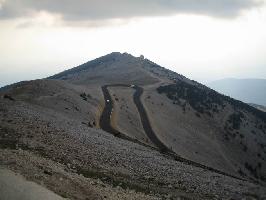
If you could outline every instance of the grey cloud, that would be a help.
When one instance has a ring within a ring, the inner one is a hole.
[[[126,19],[127,18],[147,16],[160,16],[171,15],[181,13],[189,13],[213,16],[216,17],[236,17],[241,11],[253,8],[262,4],[262,0],[187,0],[59,0],[5,0],[0,9],[0,18],[5,19],[15,18],[19,17],[30,16],[34,13],[41,11],[45,11],[54,14],[60,14],[65,21],[83,21],[104,20],[116,18]]]

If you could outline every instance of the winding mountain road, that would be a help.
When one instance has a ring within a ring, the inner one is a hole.
[[[127,139],[133,141],[131,140],[137,141],[129,137],[115,129],[111,126],[111,116],[113,108],[113,101],[110,94],[108,90],[108,87],[129,87],[135,89],[135,94],[134,92],[133,99],[135,104],[138,110],[144,131],[152,143],[162,152],[172,157],[176,160],[193,166],[205,169],[227,176],[235,178],[240,180],[247,181],[247,180],[221,171],[205,165],[189,160],[178,155],[161,142],[159,138],[156,135],[152,128],[146,111],[141,101],[141,96],[143,93],[143,88],[140,87],[135,85],[119,84],[113,84],[109,85],[106,85],[102,86],[102,91],[104,96],[105,102],[105,106],[103,110],[101,115],[99,124],[101,128],[105,131],[110,133],[116,136]],[[142,144],[144,143],[139,142]]]
[[[113,106],[113,101],[109,92],[107,88],[109,86],[107,85],[103,86],[102,87],[102,91],[104,96],[105,102],[105,106],[103,110],[101,115],[99,124],[101,128],[102,129],[107,132],[111,133],[116,136],[119,136],[121,134],[118,130],[114,129],[111,125],[111,117]]]
[[[141,96],[143,93],[143,88],[140,87],[135,85],[118,84],[115,84],[111,85],[106,85],[102,86],[102,90],[104,95],[105,102],[105,106],[100,119],[100,127],[105,131],[111,133],[116,136],[121,136],[122,133],[115,129],[111,126],[111,117],[113,106],[113,101],[110,94],[108,90],[108,87],[130,87],[134,89],[135,89],[135,94],[134,92],[133,99],[135,104],[138,110],[142,124],[144,130],[146,134],[150,140],[160,151],[165,152],[170,152],[171,150],[165,145],[160,141],[152,129],[151,125],[149,121],[148,116],[144,107],[141,101]]]

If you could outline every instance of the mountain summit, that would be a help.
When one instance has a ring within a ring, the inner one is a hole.
[[[138,57],[135,57],[127,53],[114,52],[109,54],[88,62],[76,67],[71,69],[55,75],[48,79],[53,79],[66,80],[69,82],[77,84],[106,84],[117,83],[138,84],[145,85],[154,83],[159,81],[156,75],[166,78],[185,78],[179,75],[156,64],[147,59],[142,56]]]
[[[143,57],[135,57],[129,54],[115,52],[88,62],[45,79],[18,83],[2,89],[0,103],[0,161],[10,169],[18,172],[32,181],[43,184],[57,194],[72,199],[100,199],[104,198],[115,199],[161,199],[169,196],[174,199],[183,197],[187,199],[239,199],[257,196],[259,198],[265,197],[266,167],[266,113],[258,110],[242,102],[223,95],[203,85],[162,67]],[[60,184],[63,179],[65,184]]]

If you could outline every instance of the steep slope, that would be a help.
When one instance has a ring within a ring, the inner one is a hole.
[[[62,79],[73,84],[88,86],[93,85],[97,87],[110,84],[124,84],[139,85],[143,87],[144,92],[141,98],[148,115],[153,131],[165,146],[181,157],[222,171],[237,176],[247,176],[252,178],[265,180],[266,162],[264,158],[266,149],[265,124],[265,115],[257,111],[248,106],[214,92],[208,88],[194,81],[189,80],[183,76],[170,71],[148,60],[141,57],[137,58],[125,53],[113,53],[51,77],[53,79]],[[114,96],[113,90],[116,90],[115,95],[121,99],[128,99],[122,103],[124,107],[130,109],[121,110],[121,102],[117,101],[117,97],[112,97],[114,108],[114,112],[112,116],[112,123],[118,131],[126,135],[143,143],[153,145],[148,138],[144,136],[143,124],[140,123],[138,114],[129,96],[131,88],[108,88]],[[131,122],[134,115],[134,123]],[[170,98],[167,98],[164,93]]]
[[[19,83],[0,89],[0,112],[1,121],[0,132],[0,141],[1,161],[8,167],[37,182],[37,178],[32,176],[30,170],[37,171],[42,174],[40,180],[44,180],[47,187],[58,194],[73,198],[82,199],[89,193],[94,195],[93,199],[100,198],[112,191],[114,196],[120,193],[129,199],[127,188],[139,191],[135,196],[144,195],[143,199],[162,198],[166,194],[170,194],[175,198],[182,196],[196,200],[199,194],[202,199],[214,199],[215,197],[240,199],[252,195],[263,196],[266,173],[266,114],[248,105],[217,93],[207,87],[164,68],[142,57],[134,57],[128,54],[112,53],[46,79]],[[46,176],[59,177],[65,177],[68,181],[69,191],[54,180],[46,180]],[[102,131],[100,120],[108,106],[106,121],[113,131]],[[122,187],[121,191],[110,188],[110,185]],[[16,160],[20,165],[18,170],[12,160]],[[104,87],[109,96],[107,100],[103,92]],[[32,165],[28,166],[23,162],[24,158]],[[89,184],[94,181],[100,178],[100,182],[95,184]],[[142,194],[148,191],[151,191],[151,196]],[[41,166],[41,170],[35,167],[36,162]],[[49,162],[49,168],[45,167],[45,162]],[[82,174],[83,178],[76,175]],[[5,162],[6,157],[10,158]]]
[[[230,98],[222,95],[205,87],[199,87],[190,85],[183,82],[178,82],[175,84],[163,86],[156,89],[161,94],[165,94],[167,99],[176,107],[166,105],[166,109],[157,109],[157,112],[166,112],[167,116],[177,116],[172,118],[168,117],[167,120],[158,119],[153,123],[159,127],[157,132],[165,132],[161,139],[172,145],[172,149],[177,149],[176,152],[185,152],[183,155],[190,159],[205,163],[219,169],[233,172],[236,171],[240,174],[265,181],[265,159],[266,153],[265,149],[266,139],[266,114],[248,105]],[[176,126],[171,126],[172,130],[167,130],[165,124],[167,121],[170,125],[176,123]],[[147,105],[149,104],[151,109],[150,101],[147,101]]]
[[[63,197],[71,199],[163,199],[171,198],[176,199],[226,199],[230,198],[237,199],[256,197],[261,198],[266,197],[265,188],[257,184],[229,177],[204,169],[182,163],[160,153],[153,149],[115,137],[110,134],[83,124],[81,119],[76,119],[69,115],[48,109],[38,105],[19,100],[11,100],[7,98],[0,98],[0,105],[0,163],[1,168],[6,168],[22,175],[28,180],[35,182],[44,186],[48,189]]]
[[[58,74],[51,77],[48,79],[54,79],[67,80],[67,81],[75,84],[90,85],[100,85],[121,83],[128,84],[140,84],[142,85],[154,83],[158,81],[157,78],[152,77],[150,74],[141,67],[141,58],[136,58],[126,53],[122,54],[118,53],[112,53],[94,60],[74,68]]]
[[[266,93],[265,95],[266,87],[266,79],[239,79],[227,78],[229,79],[224,79],[211,82],[207,84],[210,87],[221,93],[242,101],[246,103],[252,103],[266,106]]]

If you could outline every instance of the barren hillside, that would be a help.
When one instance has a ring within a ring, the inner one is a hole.
[[[266,198],[266,114],[244,103],[222,95],[200,84],[141,57],[134,57],[129,54],[112,53],[45,79],[19,83],[0,89],[0,167],[9,169],[23,175],[26,179],[42,185],[60,196],[75,199],[177,199],[181,197],[185,199],[235,199],[250,198],[261,199]]]

